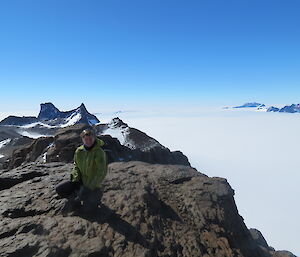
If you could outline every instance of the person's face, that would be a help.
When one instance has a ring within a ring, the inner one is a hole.
[[[90,147],[94,144],[95,140],[95,137],[93,135],[89,134],[90,135],[84,135],[86,136],[82,137],[83,144],[88,147]]]

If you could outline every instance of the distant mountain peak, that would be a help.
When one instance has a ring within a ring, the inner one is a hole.
[[[48,103],[41,103],[40,106],[40,110],[39,114],[37,118],[40,120],[47,120],[55,118],[60,111],[50,102],[46,102]]]
[[[81,105],[77,108],[83,111],[88,112],[84,104],[85,103],[81,103]]]
[[[255,102],[248,102],[240,106],[236,106],[232,108],[252,108],[261,107],[265,107],[265,104],[263,104]]]
[[[222,109],[244,109],[242,108],[248,109],[252,108],[250,109],[257,111],[273,112],[286,113],[300,113],[300,103],[296,104],[287,105],[281,108],[281,107],[270,106],[268,107],[264,104],[259,103],[255,102],[249,102],[242,105],[233,107],[225,107]]]
[[[116,118],[113,118],[109,124],[110,126],[115,127],[121,127],[123,125],[126,127],[128,127],[128,125],[122,121],[119,117],[114,117]]]
[[[94,115],[90,114],[83,103],[75,109],[68,111],[60,111],[52,102],[40,103],[40,111],[38,117],[17,117],[11,116],[7,118],[0,122],[0,125],[9,125],[22,126],[33,123],[39,123],[38,125],[40,126],[65,127],[80,123],[92,125],[99,123],[98,118]],[[34,124],[32,125],[36,125],[38,124]]]

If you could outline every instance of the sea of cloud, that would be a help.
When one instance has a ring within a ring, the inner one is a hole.
[[[300,226],[299,220],[300,214],[299,198],[300,194],[300,161],[298,148],[300,144],[300,114],[259,112],[251,110],[225,110],[221,108],[211,108],[207,109],[163,109],[149,112],[147,111],[108,113],[98,117],[107,123],[113,117],[118,116],[131,127],[138,128],[157,140],[171,150],[181,150],[189,159],[193,167],[209,176],[225,177],[235,191],[235,199],[240,213],[243,217],[248,228],[257,228],[262,232],[269,245],[278,250],[288,250],[300,256],[299,236]]]

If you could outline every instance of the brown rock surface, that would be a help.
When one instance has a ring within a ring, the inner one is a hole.
[[[63,180],[67,180],[73,165],[56,162],[44,164],[29,163],[12,170],[0,173],[0,184],[3,185],[0,190],[0,242],[1,256],[5,257],[28,256],[43,257],[58,256],[126,256],[169,256],[242,257],[271,256],[271,253],[262,250],[251,235],[238,212],[233,198],[234,192],[224,178],[210,178],[187,166],[181,165],[161,165],[134,161],[132,162],[117,162],[109,164],[109,171],[102,188],[103,194],[102,202],[103,206],[86,218],[82,213],[62,215],[62,209],[66,203],[67,199],[59,199],[54,190],[55,186]],[[272,255],[280,257],[288,255]]]

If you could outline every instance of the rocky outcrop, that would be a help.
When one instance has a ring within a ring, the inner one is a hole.
[[[31,162],[36,161],[38,157],[40,157],[43,153],[44,155],[47,148],[48,148],[53,141],[53,137],[42,137],[35,140],[28,146],[22,147],[15,150],[14,150],[10,160],[9,159],[9,163],[8,167],[11,169],[19,166],[23,163],[26,162]]]
[[[109,163],[119,161],[126,161],[137,160],[146,162],[150,163],[171,164],[177,164],[190,165],[186,156],[185,156],[179,151],[172,152],[167,148],[158,146],[151,148],[147,151],[143,149],[143,151],[139,149],[139,145],[140,144],[136,143],[136,148],[132,149],[120,144],[120,142],[115,138],[113,138],[109,135],[101,135],[101,134],[97,136],[106,143],[103,148],[106,152],[108,157]],[[60,130],[58,134],[54,138],[54,143],[47,153],[47,161],[51,162],[55,161],[72,162],[75,151],[78,146],[82,144],[80,133],[83,129],[87,127],[86,125],[77,124],[77,125]]]
[[[219,178],[210,178],[190,167],[181,165],[169,165],[149,164],[142,162],[116,162],[109,165],[109,170],[102,187],[102,206],[86,217],[80,210],[75,215],[68,213],[63,214],[62,210],[67,203],[67,199],[60,199],[56,194],[54,188],[61,181],[69,179],[69,174],[73,168],[72,164],[57,163],[39,164],[31,163],[1,174],[0,181],[2,186],[0,190],[0,237],[1,257],[21,256],[47,257],[54,256],[131,256],[164,256],[245,257],[290,256],[282,252],[272,252],[262,249],[262,244],[257,242],[245,225],[242,218],[239,214],[234,201],[234,192],[225,179]]]
[[[267,242],[261,233],[261,232],[256,229],[251,229],[249,230],[252,236],[256,243],[261,249],[263,251],[266,253],[270,253],[272,257],[296,257],[295,255],[290,252],[286,251],[275,251],[275,249],[267,244]]]
[[[0,156],[1,154],[2,158],[0,158],[0,169],[4,168],[8,168],[9,164],[10,163],[15,161],[10,161],[9,158],[16,159],[16,156],[13,155],[14,151],[16,151],[19,149],[28,148],[33,141],[33,139],[26,137],[16,138],[10,137],[5,140],[0,142],[0,144],[5,141],[8,143],[0,147]]]
[[[274,251],[274,249],[268,246],[268,245],[265,239],[259,230],[255,229],[250,228],[252,229],[248,230],[250,231],[252,237],[255,241],[262,249],[266,249],[268,251]]]
[[[84,124],[76,124],[76,125],[69,127],[64,128],[59,130],[58,132],[54,137],[54,142],[47,152],[46,157],[46,161],[49,162],[73,162],[73,159],[76,148],[82,144],[81,137],[80,139],[80,134],[85,128],[89,127],[88,125]]]
[[[14,152],[11,158],[9,166],[11,168],[16,167],[25,162],[31,162],[38,159],[41,160],[41,156],[43,153],[45,162],[73,162],[73,159],[76,148],[82,144],[80,136],[81,131],[89,126],[85,124],[76,124],[76,125],[60,129],[54,137],[44,137],[37,139],[28,147],[21,148],[15,151]],[[167,148],[159,144],[156,145],[147,149],[144,148],[144,143],[148,136],[145,133],[141,146],[142,150],[139,147],[138,141],[135,141],[136,145],[135,149],[132,149],[123,145],[115,138],[113,138],[109,135],[100,135],[97,136],[105,142],[103,148],[107,154],[109,163],[119,161],[132,161],[132,160],[148,162],[148,163],[175,164],[190,165],[188,158],[179,151],[172,152]]]
[[[162,147],[157,146],[152,148],[147,151],[143,151],[139,149],[131,149],[125,146],[121,145],[117,139],[113,138],[109,135],[103,135],[101,136],[97,136],[105,142],[105,146],[102,147],[106,152],[108,157],[109,163],[113,162],[124,161],[130,161],[134,160],[139,161],[143,161],[148,163],[167,164],[178,164],[190,166],[188,159],[183,153],[179,151],[175,151],[171,152],[168,148]]]
[[[166,148],[156,140],[145,133],[137,129],[129,127],[128,124],[124,123],[120,118],[117,117],[112,119],[110,123],[104,124],[97,124],[95,127],[98,135],[110,135],[118,139],[121,144],[133,150],[138,149],[142,151],[148,151],[154,148]]]
[[[271,251],[272,257],[298,257],[296,256],[290,252],[288,251]]]

